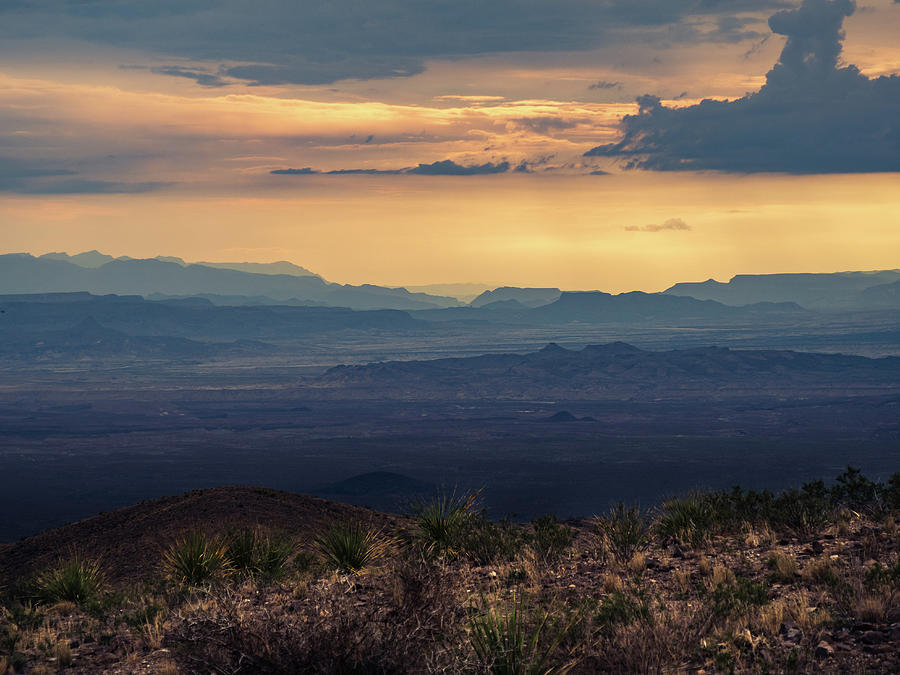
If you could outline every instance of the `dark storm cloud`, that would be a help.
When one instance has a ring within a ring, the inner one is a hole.
[[[900,76],[867,78],[854,66],[839,67],[843,36],[843,20],[856,10],[853,0],[805,0],[799,9],[778,12],[768,20],[772,32],[789,37],[778,62],[767,75],[767,83],[757,92],[729,102],[706,100],[697,105],[679,109],[663,106],[659,98],[647,95],[638,98],[639,113],[622,119],[624,137],[619,143],[595,147],[585,155],[623,158],[627,167],[660,170],[715,170],[738,172],[826,173],[900,171]]]
[[[693,15],[715,15],[731,27],[737,14],[787,6],[784,0],[559,0],[380,0],[371,3],[354,0],[259,0],[250,4],[244,0],[5,0],[0,3],[0,39],[71,39],[143,50],[153,54],[226,64],[223,72],[209,77],[225,76],[262,84],[324,84],[347,78],[403,77],[421,72],[428,57],[454,57],[503,52],[581,50],[602,46],[628,28],[654,28],[688,22]],[[204,76],[203,70],[186,68],[166,73],[180,77]],[[722,36],[697,34],[685,30],[685,39],[720,40]]]
[[[463,165],[450,160],[442,160],[427,164],[420,164],[416,167],[397,169],[342,169],[326,171],[319,171],[308,167],[297,169],[292,168],[272,170],[268,173],[275,175],[391,175],[405,174],[439,176],[464,176],[498,174],[510,171],[510,164],[506,161],[495,163],[490,162],[478,165]],[[517,172],[529,172],[528,164],[523,161],[513,170]]]

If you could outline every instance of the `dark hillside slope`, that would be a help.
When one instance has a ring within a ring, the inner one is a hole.
[[[402,517],[309,496],[255,487],[231,486],[194,491],[182,495],[150,500],[37,534],[13,544],[0,545],[0,570],[6,578],[15,579],[43,569],[75,551],[87,557],[100,559],[113,581],[138,580],[156,571],[147,567],[147,560],[158,560],[160,551],[177,538],[194,529],[202,529],[208,533],[224,534],[233,529],[262,526],[271,531],[285,534],[300,541],[309,541],[333,522],[359,520],[380,527],[394,527],[405,521]]]

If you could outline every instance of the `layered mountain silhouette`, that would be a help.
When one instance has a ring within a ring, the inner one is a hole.
[[[535,288],[502,287],[492,290],[486,290],[469,303],[471,307],[497,306],[497,303],[513,301],[525,307],[536,307],[550,303],[558,299],[562,292],[557,288]]]
[[[729,305],[744,305],[763,302],[795,302],[809,309],[824,310],[842,310],[900,308],[900,269],[868,272],[849,272],[818,274],[793,274],[737,275],[725,284],[712,279],[702,282],[677,283],[663,292],[670,295],[691,297],[703,300],[712,300]]]
[[[900,393],[900,357],[873,359],[858,356],[763,350],[733,350],[719,347],[666,351],[647,351],[622,342],[602,345],[592,345],[577,351],[551,344],[537,352],[526,354],[492,354],[475,357],[401,362],[396,361],[357,366],[339,366],[331,369],[310,384],[325,389],[339,389],[346,395],[419,399],[427,398],[602,399],[690,392],[711,398],[726,390],[754,392],[764,390],[775,396],[780,391],[808,389],[830,392],[875,389]]]
[[[401,288],[387,288],[369,284],[358,286],[329,283],[316,276],[298,276],[293,273],[273,273],[272,267],[265,273],[259,273],[253,264],[236,264],[242,269],[230,269],[159,259],[107,259],[103,254],[91,252],[82,255],[85,266],[67,260],[48,257],[36,258],[28,254],[9,254],[0,256],[0,293],[13,294],[82,291],[98,294],[143,295],[158,294],[179,296],[205,294],[240,296],[262,296],[276,301],[287,300],[355,309],[420,309],[456,306],[460,303],[456,299],[411,292]]]
[[[229,350],[256,351],[270,349],[256,341],[270,339],[293,339],[304,336],[346,330],[377,330],[404,331],[418,329],[426,324],[399,310],[370,310],[360,311],[334,307],[253,306],[217,306],[206,300],[196,298],[160,302],[147,300],[139,296],[96,296],[85,293],[0,296],[0,355],[30,357],[52,354],[74,357],[90,354],[102,355],[167,356],[175,359],[219,355]]]

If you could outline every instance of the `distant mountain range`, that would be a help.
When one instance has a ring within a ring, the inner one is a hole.
[[[432,321],[470,321],[528,325],[569,324],[573,323],[596,324],[673,322],[691,325],[700,322],[751,322],[763,319],[779,320],[808,314],[807,310],[794,303],[761,303],[739,307],[730,306],[717,302],[657,293],[631,292],[614,295],[597,291],[573,292],[560,292],[555,300],[530,306],[525,305],[515,296],[524,297],[536,304],[538,295],[530,296],[511,292],[535,290],[544,291],[549,289],[499,289],[505,292],[496,296],[502,298],[479,306],[474,306],[412,312],[414,317]],[[493,297],[483,293],[485,299]]]
[[[589,346],[577,352],[552,344],[537,352],[526,354],[491,354],[475,357],[401,362],[395,361],[365,365],[334,367],[309,384],[318,389],[337,389],[345,396],[402,398],[407,399],[460,399],[501,398],[538,400],[615,399],[632,396],[653,398],[662,395],[689,395],[713,398],[725,392],[754,395],[763,390],[773,397],[787,391],[815,390],[828,395],[858,390],[870,393],[877,390],[900,393],[900,357],[873,359],[857,356],[780,351],[731,350],[717,347],[667,351],[646,351],[622,342]]]
[[[677,283],[663,293],[678,296],[687,296],[704,300],[713,300],[724,304],[737,306],[763,302],[795,302],[809,309],[826,310],[883,309],[900,308],[900,269],[868,272],[849,272],[818,274],[799,274],[736,275],[727,284],[711,279],[703,282]]]
[[[317,276],[299,276],[295,273],[275,273],[291,263],[277,263],[265,267],[267,271],[261,274],[255,263],[224,263],[228,268],[198,264],[187,264],[179,259],[112,259],[94,251],[65,259],[46,257],[35,258],[29,254],[9,254],[0,256],[0,294],[12,294],[84,291],[96,294],[188,296],[206,294],[217,296],[257,296],[299,304],[307,303],[359,309],[420,309],[459,306],[457,299],[371,285],[354,286],[329,283]]]

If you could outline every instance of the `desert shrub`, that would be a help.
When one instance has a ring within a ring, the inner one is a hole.
[[[714,512],[708,496],[699,493],[695,493],[683,498],[670,500],[663,504],[657,522],[657,528],[659,533],[664,539],[673,540],[683,545],[694,547],[698,546],[709,539],[714,533]]]
[[[643,594],[636,594],[620,590],[615,590],[602,600],[595,615],[594,619],[600,630],[609,633],[613,631],[617,626],[624,625],[640,620],[648,622],[651,618],[650,606]]]
[[[609,510],[606,516],[594,518],[593,523],[604,547],[620,564],[627,564],[637,552],[645,550],[649,545],[651,539],[648,519],[637,506],[626,507],[620,502]]]
[[[526,541],[525,534],[522,528],[506,520],[496,523],[480,515],[468,518],[461,528],[457,536],[457,547],[460,553],[476,565],[486,565],[512,561],[524,548]]]
[[[774,528],[788,531],[804,539],[817,534],[828,524],[833,515],[833,511],[828,491],[822,481],[815,481],[805,484],[800,490],[792,489],[779,494],[773,501],[769,510],[769,520]]]
[[[560,522],[554,515],[546,515],[531,522],[533,531],[531,545],[537,557],[546,562],[557,560],[572,543],[575,537],[575,530]]]
[[[473,608],[470,618],[470,638],[472,648],[481,667],[487,672],[497,675],[555,675],[569,672],[577,663],[560,647],[574,626],[574,619],[567,619],[552,616],[550,612],[533,610],[528,607],[522,595],[516,595],[505,606],[498,608],[490,606],[482,599],[481,608]]]
[[[315,546],[324,559],[327,566],[345,574],[359,573],[380,559],[385,557],[394,544],[394,540],[379,530],[368,529],[359,522],[335,524],[314,540]]]
[[[868,508],[874,508],[881,500],[881,486],[862,475],[861,470],[848,466],[846,470],[836,478],[835,484],[831,488],[831,499],[833,504],[853,509],[858,511]]]
[[[53,603],[66,601],[81,605],[97,597],[105,586],[105,576],[101,566],[98,562],[85,559],[78,555],[69,560],[60,562],[57,566],[38,575],[35,585],[38,598],[45,603]]]
[[[462,529],[474,515],[479,492],[474,492],[459,496],[454,493],[439,494],[430,501],[417,506],[415,510],[419,541],[429,550],[439,553],[454,553]]]
[[[883,493],[886,506],[891,509],[900,510],[900,472],[895,472],[888,480]]]
[[[227,556],[227,544],[220,539],[207,537],[202,531],[196,530],[178,540],[165,551],[162,564],[163,570],[167,578],[183,588],[198,587],[215,584],[228,576],[232,572]]]
[[[254,578],[265,580],[273,580],[284,576],[287,571],[287,565],[294,548],[292,543],[287,539],[274,537],[259,530],[244,529],[232,534],[228,540],[226,556],[231,567],[239,577]]]

